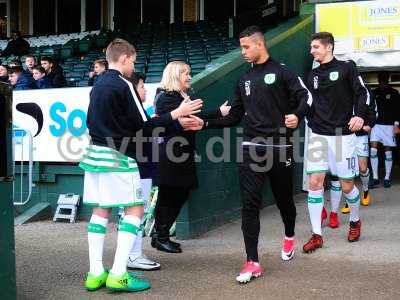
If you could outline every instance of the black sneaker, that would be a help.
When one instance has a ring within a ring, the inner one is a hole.
[[[390,188],[391,186],[391,181],[389,179],[385,179],[384,182],[384,187],[386,188]]]
[[[379,180],[377,179],[372,179],[372,180],[369,184],[369,188],[372,189],[377,188],[379,185]]]

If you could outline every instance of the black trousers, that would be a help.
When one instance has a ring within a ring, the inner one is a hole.
[[[176,220],[182,207],[188,199],[190,190],[189,188],[161,186],[160,186],[159,187],[158,197],[155,210],[155,227],[159,234],[167,234],[170,228]]]
[[[296,209],[293,200],[292,170],[293,166],[293,151],[292,147],[251,146],[243,146],[243,162],[239,163],[239,175],[242,203],[242,229],[247,256],[247,260],[258,262],[258,241],[260,229],[260,225],[259,214],[262,203],[262,195],[263,187],[266,177],[269,177],[271,188],[285,228],[285,235],[293,238],[295,229]]]

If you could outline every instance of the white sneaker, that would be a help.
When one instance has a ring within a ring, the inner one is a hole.
[[[149,270],[156,270],[160,269],[160,264],[149,259],[144,255],[141,256],[136,258],[131,256],[128,258],[127,267],[132,269]]]

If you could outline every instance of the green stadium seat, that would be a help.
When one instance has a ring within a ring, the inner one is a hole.
[[[89,40],[80,40],[78,43],[78,53],[80,53],[80,54],[89,52],[91,45],[91,41]]]
[[[74,52],[74,50],[72,46],[63,46],[65,47],[61,48],[60,53],[60,59],[63,60],[64,60],[73,56]]]
[[[79,65],[74,65],[73,68],[74,71],[81,71],[85,72],[90,70],[90,68],[91,64],[77,64]]]
[[[160,75],[147,75],[146,73],[146,78],[145,82],[148,83],[156,83],[161,82],[161,80],[162,76]]]
[[[101,48],[105,48],[107,45],[109,39],[108,36],[104,35],[101,35],[97,36],[94,40],[94,44],[97,49]]]
[[[165,67],[164,65],[149,65],[148,70],[148,72],[163,72],[163,71]]]
[[[79,81],[83,80],[82,79],[81,77],[67,77],[66,79],[69,86],[72,87],[76,87]]]
[[[87,87],[88,85],[88,80],[81,80],[75,85],[78,87]]]
[[[196,69],[203,68],[203,70],[208,62],[206,63],[200,63],[190,64],[191,68],[192,69]]]
[[[65,72],[65,77],[79,77],[81,80],[83,77],[84,72],[80,71],[71,71],[69,72]]]
[[[186,56],[184,55],[173,55],[169,56],[168,60],[169,62],[174,61],[182,61],[187,62],[188,60]]]
[[[149,65],[156,63],[161,63],[165,64],[166,63],[166,59],[163,57],[164,58],[158,57],[150,57],[149,60],[148,66]]]

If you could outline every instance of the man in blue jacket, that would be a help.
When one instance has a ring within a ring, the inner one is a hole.
[[[16,67],[11,68],[9,72],[9,81],[12,86],[14,90],[24,90],[35,89],[36,87],[32,77],[26,76],[23,71],[22,67],[18,66],[14,66]]]

